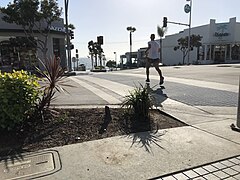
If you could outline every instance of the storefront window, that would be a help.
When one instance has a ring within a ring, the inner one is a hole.
[[[34,39],[33,38],[31,42],[25,37],[12,37],[7,40],[1,41],[0,42],[0,68],[7,71],[14,69],[16,69],[33,70],[33,66],[35,66],[37,62],[36,51],[36,43]]]
[[[227,44],[226,58],[226,60],[230,60],[230,44]]]
[[[232,56],[232,60],[239,60],[240,58],[240,45],[238,44],[236,44],[232,46],[232,50],[231,54]]]
[[[55,57],[60,57],[60,40],[56,38],[53,38],[53,50]]]
[[[204,50],[205,46],[204,45],[197,48],[197,60],[204,60]]]
[[[212,45],[211,46],[211,56],[210,60],[213,60],[215,56],[214,55],[214,47],[216,46]]]
[[[207,50],[206,48],[207,52],[206,60],[210,60],[210,51],[211,53],[210,49],[210,45],[207,45]]]

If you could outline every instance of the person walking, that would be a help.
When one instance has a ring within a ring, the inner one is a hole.
[[[146,83],[150,83],[149,74],[149,69],[151,66],[152,63],[158,73],[160,77],[160,81],[159,83],[161,86],[164,82],[164,78],[162,74],[162,72],[159,67],[159,61],[160,63],[159,55],[160,47],[159,49],[159,45],[155,40],[154,42],[155,36],[155,34],[151,34],[150,39],[152,40],[148,42],[148,47],[145,52],[147,58],[146,61],[146,77],[147,75]]]

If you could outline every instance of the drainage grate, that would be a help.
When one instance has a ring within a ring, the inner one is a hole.
[[[13,180],[14,179],[24,179],[35,178],[41,176],[45,176],[56,172],[60,170],[61,166],[59,156],[57,152],[55,151],[44,151],[46,152],[42,152],[30,154],[22,154],[4,158],[0,160],[0,175],[1,179],[7,180],[9,179]]]

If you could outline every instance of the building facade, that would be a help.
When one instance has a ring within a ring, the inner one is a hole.
[[[3,14],[0,13],[0,70],[4,71],[8,71],[14,69],[22,69],[31,70],[35,66],[41,66],[38,59],[44,59],[43,54],[39,46],[38,41],[29,41],[26,36],[22,27],[18,25],[12,23],[7,23],[2,20]],[[65,30],[63,20],[62,18],[60,21],[54,22],[50,28],[50,32],[47,41],[47,57],[50,58],[55,56],[60,58],[62,66],[66,67],[66,62],[65,39]],[[34,36],[33,40],[40,40],[44,41],[45,40],[41,33],[36,30],[33,36]],[[43,29],[47,27],[42,26]]]
[[[189,61],[187,55],[185,59],[184,64],[203,64],[226,63],[235,63],[240,62],[240,23],[236,22],[236,18],[230,18],[229,22],[223,23],[216,23],[216,20],[211,19],[209,24],[201,26],[191,28],[191,34],[200,35],[202,38],[201,42],[202,46],[195,48],[190,52],[190,56]],[[183,54],[181,50],[173,50],[178,44],[178,39],[182,38],[187,37],[189,33],[189,29],[184,29],[186,30],[180,32],[176,34],[170,35],[166,35],[162,42],[163,47],[162,48],[162,64],[167,65],[176,65],[183,64]],[[145,60],[145,54],[144,52],[146,48],[140,48],[138,51],[138,64],[143,65]],[[160,40],[155,40],[158,42]]]

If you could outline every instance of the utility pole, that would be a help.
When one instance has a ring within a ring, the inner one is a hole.
[[[190,1],[190,7],[187,3],[185,6],[185,11],[186,13],[190,13],[189,18],[189,33],[188,38],[189,36],[188,41],[188,65],[190,61],[190,50],[191,52],[190,48],[190,44],[191,40],[190,41],[191,33],[191,20],[192,6],[192,0],[187,0],[185,1]]]
[[[130,31],[130,36],[129,34],[130,40],[130,49],[129,60],[129,64],[131,68],[132,64],[132,34],[135,30],[136,32],[136,28],[131,26],[129,27],[127,27],[127,31]]]
[[[68,8],[69,0],[64,0],[65,6],[65,24],[66,28],[67,42],[67,57],[68,67],[68,71],[70,72],[72,71],[71,56],[70,41],[69,35],[68,22]]]

